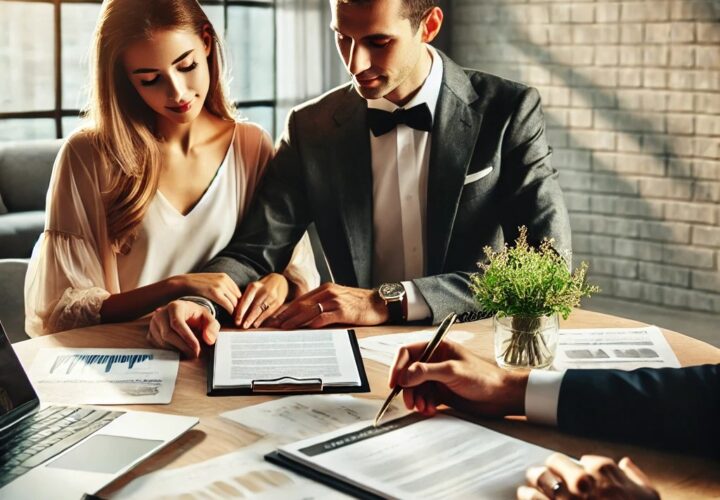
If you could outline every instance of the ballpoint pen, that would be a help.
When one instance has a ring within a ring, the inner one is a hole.
[[[457,315],[454,313],[450,313],[440,324],[432,340],[428,343],[420,357],[418,362],[423,363],[428,362],[438,345],[439,346],[445,335],[451,326],[456,321]],[[392,401],[400,392],[403,388],[398,384],[396,384],[378,412],[375,418],[373,425],[374,427],[378,426],[384,414],[390,405]]]

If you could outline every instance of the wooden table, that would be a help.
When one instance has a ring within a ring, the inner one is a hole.
[[[104,489],[102,493],[113,492],[137,476],[166,467],[171,468],[200,462],[251,444],[258,439],[256,435],[231,422],[219,418],[219,413],[267,401],[272,397],[263,396],[207,397],[204,360],[181,361],[172,403],[168,405],[137,405],[124,407],[135,410],[198,416],[201,422],[172,445],[161,451]],[[521,419],[492,420],[476,419],[483,425],[530,442],[574,456],[590,453],[614,457],[631,456],[652,479],[664,498],[720,498],[720,463],[627,445],[580,438],[563,434],[554,429],[529,424]],[[147,321],[141,320],[131,323],[99,326],[60,333],[13,344],[24,365],[29,368],[38,349],[44,347],[149,347],[145,340]],[[678,333],[662,330],[683,366],[720,362],[720,349]],[[577,309],[561,326],[565,328],[620,327],[642,325],[634,321]],[[476,334],[466,344],[488,360],[493,360],[493,340],[491,319],[461,325],[463,329]],[[387,395],[387,367],[368,359],[365,363],[372,392],[358,396],[382,401]],[[360,338],[381,334],[412,331],[409,327],[375,327],[355,329]]]

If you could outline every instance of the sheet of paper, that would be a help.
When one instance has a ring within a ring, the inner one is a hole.
[[[273,444],[261,442],[236,452],[226,454],[204,462],[185,467],[161,471],[142,476],[134,480],[110,497],[114,499],[151,500],[167,499],[202,500],[237,498],[248,498],[270,500],[301,500],[349,498],[336,491],[264,461],[263,455],[273,449]]]
[[[374,418],[382,403],[382,400],[373,400],[343,395],[328,394],[326,395],[308,395],[287,397],[223,413],[222,417],[246,427],[259,434],[268,436],[278,443],[286,443],[311,437],[355,423]],[[394,418],[408,413],[400,400],[387,409],[386,418]]]
[[[422,330],[417,332],[392,334],[376,336],[360,339],[358,342],[362,353],[363,359],[370,359],[391,367],[393,363],[395,355],[399,347],[410,343],[423,341],[428,342],[432,339],[436,331],[434,330]],[[462,343],[472,338],[473,334],[469,332],[453,327],[448,333],[446,338],[455,342]]]
[[[426,420],[415,414],[374,428],[369,421],[279,448],[281,453],[307,465],[327,472],[381,496],[399,498],[515,498],[516,487],[524,483],[525,471],[529,466],[541,464],[552,451],[518,440],[466,421],[442,414]]]
[[[608,368],[630,370],[642,367],[680,367],[678,360],[659,328],[655,326],[634,328],[563,329],[560,329],[556,357],[552,367],[556,370],[563,370],[573,368]]]
[[[87,348],[43,348],[38,353],[30,369],[30,377],[42,400],[58,404],[165,404],[170,403],[174,389],[179,365],[179,356],[177,352],[153,349]]]
[[[250,387],[253,380],[268,380],[283,377],[293,377],[301,379],[321,378],[324,385],[338,385],[357,386],[361,384],[360,377],[347,330],[301,330],[299,331],[278,331],[244,332],[221,331],[216,342],[213,386],[217,388],[226,387]]]

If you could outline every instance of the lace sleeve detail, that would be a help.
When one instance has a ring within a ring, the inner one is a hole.
[[[81,289],[67,288],[63,293],[50,316],[48,321],[54,331],[59,331],[66,330],[99,324],[101,320],[100,315],[100,310],[104,301],[110,296],[110,292],[98,287],[93,287],[86,289]]]

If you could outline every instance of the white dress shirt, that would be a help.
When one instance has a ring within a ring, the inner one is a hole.
[[[425,276],[427,185],[431,144],[431,133],[411,128],[404,124],[400,124],[390,132],[377,137],[370,133],[373,181],[373,222],[374,238],[373,261],[373,283],[402,282],[407,294],[408,322],[431,317],[431,311],[420,291],[410,280]],[[442,82],[443,68],[442,60],[432,47],[428,45],[432,60],[430,72],[418,92],[403,108],[408,109],[425,102],[434,116]],[[368,107],[393,112],[400,108],[385,98],[368,100]]]
[[[559,394],[562,382],[564,376],[564,372],[560,372],[543,370],[531,370],[528,381],[525,398],[525,411],[528,421],[540,424],[553,426],[557,426],[557,413],[559,398]]]

